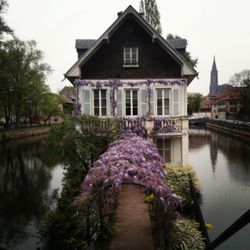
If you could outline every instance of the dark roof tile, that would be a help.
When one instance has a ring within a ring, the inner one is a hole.
[[[94,39],[76,39],[75,44],[75,48],[78,49],[88,49],[93,46],[96,42],[96,40]]]

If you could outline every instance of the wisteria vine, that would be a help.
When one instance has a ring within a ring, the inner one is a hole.
[[[134,133],[129,132],[125,132],[118,140],[111,144],[105,153],[101,155],[99,159],[94,163],[88,174],[83,181],[81,191],[81,198],[85,201],[91,200],[96,191],[106,185],[110,184],[109,192],[110,194],[114,193],[114,196],[121,187],[123,183],[129,183],[142,184],[159,198],[164,200],[169,207],[176,207],[181,203],[181,199],[174,194],[164,181],[165,177],[165,173],[163,167],[163,161],[156,148],[150,141],[142,138]],[[112,199],[112,195],[109,195],[105,197]],[[106,202],[108,205],[108,200]]]

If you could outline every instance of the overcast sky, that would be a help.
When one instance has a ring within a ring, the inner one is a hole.
[[[197,69],[199,73],[199,79],[196,79],[189,85],[188,92],[199,92],[205,95],[208,94],[210,78],[210,72],[214,55],[216,59],[219,75],[219,84],[226,83],[233,74],[244,69],[250,69],[250,20],[249,16],[250,4],[250,0],[175,0],[157,0],[158,8],[161,15],[161,21],[163,32],[163,38],[169,33],[177,34],[188,40],[188,46],[187,50],[191,52],[192,56],[198,58],[199,62]],[[60,0],[8,0],[9,8],[6,17],[7,24],[14,29],[16,35],[23,40],[27,40],[34,39],[38,44],[38,48],[44,52],[45,57],[44,61],[51,65],[54,71],[48,78],[47,83],[54,93],[61,89],[66,85],[70,85],[67,79],[62,83],[63,75],[73,64],[77,60],[77,55],[74,47],[76,38],[89,39],[96,39],[114,22],[117,17],[117,12],[126,9],[130,3],[137,10],[139,10],[139,0]]]

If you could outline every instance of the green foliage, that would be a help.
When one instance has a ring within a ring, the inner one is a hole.
[[[172,248],[170,249],[177,250],[203,250],[206,248],[205,247],[202,236],[198,228],[198,224],[193,220],[188,219],[180,217],[178,217],[175,221],[172,228],[171,236]]]
[[[7,7],[8,9],[8,4],[6,0],[0,0],[0,41],[2,38],[4,33],[8,34],[12,33],[12,29],[7,25],[3,17],[3,15],[6,11]]]
[[[169,33],[166,38],[167,39],[183,39],[178,35],[174,35],[171,33]]]
[[[155,0],[141,0],[140,2],[139,9],[141,13],[144,13],[144,17],[147,22],[153,27],[154,27],[156,31],[158,31],[161,35],[162,31],[160,20],[160,13],[158,10],[157,4]]]
[[[48,143],[57,150],[67,165],[63,180],[63,187],[61,195],[56,197],[56,207],[50,211],[46,217],[40,230],[40,235],[46,242],[46,249],[86,249],[86,233],[82,224],[86,223],[86,217],[87,210],[79,206],[75,205],[75,201],[76,197],[80,196],[80,186],[92,163],[107,147],[110,142],[119,134],[120,130],[118,123],[110,120],[106,121],[105,126],[101,119],[93,116],[83,116],[78,118],[68,118],[61,124],[51,129],[48,138]],[[95,223],[91,229],[91,238],[98,238],[100,234],[100,221],[99,214],[95,211],[91,211],[90,216],[96,219]],[[109,235],[112,227],[104,228]]]
[[[39,104],[40,108],[41,116],[43,116],[45,124],[46,126],[47,121],[50,121],[50,118],[53,116],[57,116],[62,115],[62,110],[61,105],[62,107],[62,102],[60,98],[61,97],[57,95],[52,93],[46,93],[42,95]]]
[[[188,96],[188,104],[187,111],[189,116],[193,116],[191,115],[195,112],[199,112],[200,108],[201,101],[202,95],[200,94],[196,94],[192,96]]]
[[[198,62],[198,58],[192,58],[191,53],[187,51],[183,51],[185,52],[180,52],[183,57],[194,67],[197,67]],[[178,35],[174,35],[170,33],[169,33],[166,38],[167,40],[174,39],[184,39]]]
[[[184,206],[192,206],[193,201],[190,195],[190,176],[191,176],[194,188],[196,193],[199,194],[200,192],[200,184],[195,172],[191,167],[182,167],[167,165],[166,169],[167,173],[167,177],[166,179],[167,183],[171,188],[178,196],[182,197]]]
[[[85,115],[80,117],[72,117],[66,118],[64,122],[56,127],[52,128],[48,136],[48,140],[52,146],[56,147],[59,153],[64,156],[66,163],[71,165],[76,163],[82,165],[86,168],[89,164],[89,161],[94,159],[102,153],[104,148],[115,138],[120,134],[121,130],[120,126],[118,121],[109,119],[104,121],[97,117]]]
[[[43,58],[42,52],[36,48],[36,41],[22,41],[16,38],[13,39],[5,42],[0,50],[0,54],[1,58],[0,63],[0,80],[1,84],[0,89],[0,105],[4,111],[4,116],[7,128],[11,127],[12,122],[15,122],[15,126],[18,127],[21,120],[25,120],[25,124],[28,117],[31,123],[31,121],[34,116],[38,116],[38,111],[37,106],[40,96],[46,91],[48,91],[48,87],[44,83],[46,76],[51,70],[47,64],[41,62]],[[12,120],[15,118],[15,121]]]

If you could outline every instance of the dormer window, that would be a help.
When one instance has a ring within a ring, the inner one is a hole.
[[[124,47],[123,50],[124,67],[136,67],[140,66],[138,64],[138,47]]]

